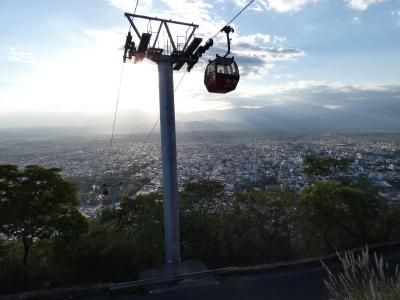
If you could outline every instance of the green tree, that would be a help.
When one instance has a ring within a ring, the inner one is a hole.
[[[237,192],[234,196],[234,207],[231,213],[231,238],[236,244],[235,249],[237,258],[245,258],[241,263],[258,263],[268,261],[274,258],[281,259],[288,259],[291,255],[294,232],[295,212],[295,194],[289,188],[285,189],[281,189],[274,187],[266,191],[254,190],[244,193]]]
[[[180,206],[180,215],[181,235],[183,254],[186,258],[201,258],[210,266],[215,266],[221,263],[221,259],[222,255],[220,249],[222,243],[221,238],[221,229],[225,208],[227,204],[226,198],[224,192],[224,186],[220,183],[216,181],[206,180],[201,180],[198,182],[188,183],[184,185],[184,190],[179,194]]]
[[[50,238],[69,239],[77,236],[87,228],[87,220],[78,212],[78,207],[77,192],[74,185],[64,180],[59,173],[62,170],[55,168],[47,169],[36,165],[28,166],[21,170],[15,165],[0,165],[0,233],[9,239],[13,239],[19,241],[23,247],[23,256],[22,260],[24,269],[26,272],[29,259],[30,250],[33,244]]]
[[[148,268],[161,265],[163,260],[163,239],[163,211],[162,194],[157,192],[144,195],[140,195],[133,200],[127,197],[123,198],[120,204],[120,209],[113,211],[109,209],[103,210],[100,219],[100,223],[104,225],[121,231],[127,238],[135,240],[136,250],[136,255],[139,259],[141,268]]]
[[[331,250],[365,244],[369,242],[375,242],[389,239],[390,232],[399,224],[392,219],[399,215],[391,210],[395,209],[390,206],[389,202],[381,197],[370,188],[361,189],[357,184],[351,185],[347,185],[342,182],[336,181],[319,181],[306,188],[300,195],[299,204],[305,236],[311,243],[311,247],[316,249],[321,241]]]
[[[306,175],[310,177],[312,180],[319,176],[331,178],[334,178],[341,174],[344,174],[348,172],[350,164],[353,162],[353,158],[335,158],[331,157],[319,158],[313,155],[310,155],[303,158],[304,171]]]
[[[134,280],[142,263],[141,259],[138,255],[138,249],[137,242],[134,236],[127,236],[125,232],[111,226],[107,223],[103,225],[96,221],[92,221],[89,230],[72,243],[64,241],[56,241],[53,243],[52,252],[49,253],[48,259],[49,269],[48,273],[52,284],[59,285],[79,284],[92,282],[111,281]]]

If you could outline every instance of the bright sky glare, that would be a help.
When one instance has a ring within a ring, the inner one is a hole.
[[[324,86],[320,105],[328,109],[337,109],[345,105],[334,96],[339,91],[347,91],[346,97],[353,98],[352,91],[361,92],[387,92],[400,91],[400,0],[257,0],[233,24],[236,30],[232,38],[232,51],[240,66],[242,75],[237,91],[227,95],[208,94],[203,84],[203,72],[206,60],[198,64],[191,73],[187,74],[175,96],[177,113],[237,107],[258,107],[296,99],[298,90],[320,91]],[[53,117],[58,115],[73,114],[92,116],[113,115],[121,69],[122,49],[129,24],[123,13],[127,11],[133,12],[137,0],[34,0],[0,0],[0,106],[0,127],[12,127],[12,116],[25,116],[24,125],[57,125],[68,124],[68,120],[61,120]],[[140,0],[137,13],[200,24],[197,35],[207,40],[246,4],[246,0]],[[139,65],[125,64],[120,101],[120,112],[133,111],[154,114],[158,112],[158,77],[156,64],[150,62]],[[210,54],[214,54],[225,47],[224,38],[221,34]],[[29,123],[29,118],[45,118],[52,115],[54,120],[49,123],[37,121]],[[184,71],[174,73],[176,85]]]

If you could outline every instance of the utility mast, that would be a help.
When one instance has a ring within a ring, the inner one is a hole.
[[[177,273],[181,262],[180,245],[179,208],[177,180],[176,136],[175,121],[174,96],[173,70],[180,70],[186,62],[189,71],[208,48],[212,45],[212,41],[201,47],[202,38],[193,37],[198,25],[140,15],[125,13],[134,33],[132,37],[130,30],[127,36],[123,61],[134,59],[134,63],[138,63],[147,58],[158,64],[161,139],[162,159],[163,185],[164,226],[165,238],[165,260],[167,275],[173,278]],[[174,40],[170,30],[170,26],[176,28],[185,26],[186,32],[184,36],[179,36]],[[147,21],[147,32],[140,33],[134,21],[139,22]],[[158,25],[157,31],[152,32],[152,23]],[[160,42],[160,33],[168,37]],[[138,47],[133,41],[138,40]],[[182,42],[178,42],[180,37]]]

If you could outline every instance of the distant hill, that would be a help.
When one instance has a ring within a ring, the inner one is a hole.
[[[176,130],[182,132],[208,131],[237,131],[246,130],[290,132],[353,130],[359,131],[380,130],[400,131],[400,99],[396,98],[384,101],[345,101],[343,106],[333,106],[327,105],[323,106],[318,102],[295,102],[271,105],[257,108],[247,108],[239,107],[223,110],[213,110],[176,114]],[[53,114],[47,118],[45,114],[29,116],[27,115],[3,116],[0,121],[0,136],[16,135],[35,136],[86,136],[111,133],[113,121],[113,114],[92,115],[63,113],[59,115]],[[116,134],[137,133],[147,134],[154,125],[159,115],[136,112],[120,112],[116,124]],[[158,125],[153,132],[159,132]],[[61,121],[63,125],[58,125]]]
[[[180,128],[190,130],[214,129],[221,130],[240,130],[267,129],[288,131],[297,130],[338,130],[351,129],[358,130],[363,129],[367,130],[372,129],[386,129],[400,128],[400,120],[399,116],[400,108],[400,101],[398,105],[361,108],[350,107],[340,108],[311,107],[303,105],[279,105],[257,108],[236,108],[224,110],[216,110],[199,112],[179,115],[178,117],[181,121]],[[190,121],[197,118],[196,122]]]

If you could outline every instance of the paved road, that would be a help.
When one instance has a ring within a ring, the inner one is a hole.
[[[248,275],[237,277],[225,278],[216,285],[182,289],[153,294],[139,295],[124,295],[98,296],[79,298],[81,300],[134,300],[138,299],[161,300],[172,299],[181,300],[185,299],[196,300],[230,299],[232,300],[239,299],[244,300],[249,299],[256,300],[260,299],[267,300],[275,299],[279,300],[294,299],[299,300],[322,299],[325,291],[323,284],[322,279],[326,272],[318,268],[307,272],[284,273],[278,276],[264,275]]]
[[[315,267],[312,269],[305,269],[297,271],[275,274],[238,275],[234,276],[224,276],[217,278],[219,284],[183,288],[165,291],[161,293],[155,293],[140,295],[131,294],[122,295],[97,296],[76,298],[80,300],[140,300],[144,299],[153,300],[165,300],[169,299],[180,300],[212,300],[216,299],[221,300],[225,299],[234,300],[245,300],[249,299],[256,300],[280,300],[293,299],[300,300],[327,299],[327,292],[322,280],[326,277],[326,271],[320,267]],[[393,266],[400,263],[400,248],[381,251],[386,262],[388,262]],[[337,266],[331,265],[331,269],[337,269],[338,264],[334,264]]]

